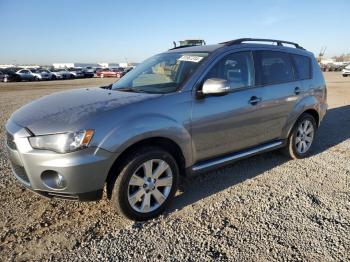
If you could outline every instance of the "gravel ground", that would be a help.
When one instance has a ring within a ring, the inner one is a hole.
[[[29,192],[19,185],[11,175],[4,144],[4,124],[14,110],[34,99],[52,92],[73,87],[101,85],[112,82],[112,79],[96,79],[31,83],[0,83],[0,197],[0,261],[48,260],[95,261],[131,260],[138,261],[200,261],[204,260],[227,261],[288,261],[292,260],[315,261],[350,261],[350,92],[350,78],[342,78],[338,73],[326,73],[330,109],[318,133],[312,156],[303,160],[292,161],[276,152],[267,153],[241,161],[213,172],[189,178],[184,181],[170,210],[162,217],[143,223],[135,223],[122,218],[111,209],[107,200],[89,203],[81,203],[58,200],[48,200]]]

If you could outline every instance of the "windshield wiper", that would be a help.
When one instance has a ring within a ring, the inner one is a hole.
[[[117,88],[113,90],[118,91],[131,92],[140,93],[147,93],[144,91],[139,89],[133,88]]]
[[[110,89],[108,90],[112,89],[112,84],[106,86],[102,86],[99,88],[106,89]]]

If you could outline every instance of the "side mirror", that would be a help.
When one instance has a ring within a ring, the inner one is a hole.
[[[202,94],[205,95],[223,95],[228,93],[230,89],[230,88],[227,83],[227,80],[223,79],[215,78],[210,78],[205,81],[202,88]]]

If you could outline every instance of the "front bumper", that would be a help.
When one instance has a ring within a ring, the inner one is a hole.
[[[108,173],[114,161],[113,155],[111,152],[98,148],[90,148],[66,154],[61,154],[45,150],[38,150],[31,148],[28,138],[32,134],[24,128],[11,121],[6,124],[7,136],[7,140],[6,144],[13,174],[21,184],[29,189],[47,197],[56,197],[74,200],[92,201],[100,199]],[[65,182],[65,186],[59,189],[49,186],[45,178],[45,172],[57,172],[61,175]]]
[[[342,73],[344,75],[350,75],[350,70],[343,70]]]

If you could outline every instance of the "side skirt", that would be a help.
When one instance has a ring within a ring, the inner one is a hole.
[[[271,143],[264,144],[245,150],[237,152],[217,158],[212,159],[200,162],[192,166],[192,168],[191,173],[196,174],[196,173],[205,172],[216,168],[221,167],[241,159],[247,158],[251,156],[281,148],[285,146],[286,141],[282,140],[278,140],[280,141],[269,142]]]

